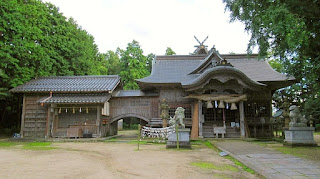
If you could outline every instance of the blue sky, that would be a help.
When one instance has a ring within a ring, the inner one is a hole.
[[[117,47],[125,49],[128,43],[136,39],[140,44],[145,54],[154,53],[158,55],[163,55],[167,47],[171,47],[178,55],[183,55],[188,54],[194,51],[194,45],[198,45],[197,41],[193,38],[194,34],[202,42],[208,35],[209,37],[205,44],[210,48],[214,45],[221,54],[232,52],[239,53],[246,53],[247,45],[249,38],[248,33],[244,31],[244,25],[239,22],[229,23],[229,12],[225,12],[222,0],[44,0],[44,2],[50,2],[59,7],[61,12],[67,17],[73,17],[81,27],[94,36],[96,44],[98,45],[99,51],[103,53],[109,50],[115,51]]]

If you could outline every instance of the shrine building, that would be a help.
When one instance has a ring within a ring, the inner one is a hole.
[[[9,92],[23,94],[23,103],[20,132],[22,137],[82,137],[82,133],[88,133],[95,137],[103,137],[117,134],[118,128],[118,120],[128,117],[139,118],[142,125],[147,125],[153,127],[162,127],[161,110],[161,101],[165,99],[169,107],[169,115],[173,117],[176,107],[185,107],[185,126],[191,129],[191,138],[213,137],[213,127],[223,127],[227,130],[225,137],[272,137],[273,133],[271,129],[272,105],[272,95],[276,90],[290,85],[296,82],[295,78],[279,73],[272,69],[267,60],[259,59],[257,55],[237,54],[219,54],[215,48],[209,50],[201,43],[193,55],[186,55],[157,56],[153,62],[151,76],[136,80],[141,90],[123,90],[118,75],[93,76],[70,76],[40,77],[10,90]]]

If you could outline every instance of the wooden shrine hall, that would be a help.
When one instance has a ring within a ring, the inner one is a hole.
[[[10,90],[11,92],[23,95],[23,105],[21,121],[21,137],[81,137],[85,134],[92,134],[92,137],[101,137],[117,134],[117,121],[127,117],[140,118],[143,125],[151,125],[153,121],[159,121],[161,113],[160,105],[163,98],[167,101],[169,108],[169,115],[173,117],[176,107],[185,107],[185,119],[186,127],[191,128],[191,138],[214,137],[214,128],[224,127],[225,131],[225,137],[272,137],[270,119],[272,115],[272,95],[276,90],[294,84],[296,79],[274,71],[265,59],[257,59],[257,55],[237,54],[220,55],[215,48],[208,50],[201,42],[193,55],[186,55],[157,56],[153,62],[151,76],[136,80],[141,90],[122,90],[119,75],[93,76],[74,76],[40,77]]]

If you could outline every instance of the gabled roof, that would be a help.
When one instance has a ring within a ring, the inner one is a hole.
[[[68,92],[112,92],[120,82],[120,77],[117,75],[104,75],[100,76],[65,76],[45,77],[41,77],[32,80],[22,85],[20,85],[10,90],[10,92],[16,93],[45,92],[53,92],[57,93]]]
[[[140,79],[136,80],[139,82],[146,83],[179,83],[179,84],[183,81],[193,79],[194,77],[188,75],[194,68],[196,66],[206,57],[202,55],[198,55],[192,56],[194,55],[183,56],[175,55],[173,56],[157,56],[155,63],[153,63],[152,67],[152,71],[150,76]]]
[[[289,85],[295,82],[295,77],[289,77],[273,70],[266,60],[261,60],[257,59],[257,55],[253,55],[249,56],[247,54],[225,55],[219,55],[216,50],[211,50],[208,55],[199,55],[177,56],[176,55],[170,56],[157,56],[155,62],[152,67],[152,72],[150,76],[137,80],[140,86],[146,87],[153,84],[179,84],[183,86],[187,84],[190,84],[201,76],[203,76],[202,73],[211,68],[214,68],[215,64],[224,59],[231,63],[234,68],[245,75],[252,81],[262,84],[271,84],[276,88],[284,87]],[[287,82],[289,83],[282,83]]]

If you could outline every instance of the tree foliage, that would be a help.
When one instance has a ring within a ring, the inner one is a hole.
[[[245,29],[251,33],[251,38],[248,47],[249,53],[255,45],[259,45],[259,54],[262,56],[267,56],[271,54],[279,58],[285,66],[287,72],[294,75],[298,79],[307,78],[315,82],[314,85],[319,85],[320,63],[320,50],[320,2],[311,0],[276,0],[272,1],[252,0],[223,0],[226,4],[226,9],[231,11],[231,21],[238,20],[245,23]]]
[[[123,86],[123,88],[127,90],[132,89],[139,89],[138,85],[135,81],[135,79],[139,79],[147,76],[150,74],[151,64],[150,59],[151,61],[153,55],[148,55],[148,57],[143,55],[143,51],[137,41],[133,40],[130,44],[129,42],[126,50],[119,49],[117,50],[120,56],[120,60],[121,68],[120,76],[122,80]]]
[[[226,5],[226,9],[231,12],[231,21],[239,20],[245,24],[245,29],[252,35],[248,45],[248,52],[252,52],[252,48],[258,44],[259,50],[260,57],[269,57],[271,55],[278,60],[286,73],[295,76],[301,83],[285,89],[285,93],[295,94],[291,96],[297,98],[302,106],[309,99],[319,98],[320,86],[320,51],[317,49],[320,49],[320,1],[308,0],[270,0],[266,1],[262,0],[222,0]],[[283,90],[283,95],[285,94]]]
[[[166,55],[176,55],[176,53],[169,47],[167,47],[165,54]]]
[[[120,60],[119,56],[117,52],[114,52],[110,50],[108,51],[106,52],[108,53],[102,54],[103,57],[106,61],[106,66],[108,70],[108,74],[111,75],[116,75],[120,74],[121,68],[120,64]]]
[[[80,27],[72,18],[68,19],[61,14],[58,8],[49,3],[43,3],[37,0],[19,1],[21,0],[4,0],[0,2],[0,57],[1,61],[0,66],[0,100],[2,100],[1,107],[0,126],[7,113],[13,113],[17,114],[18,112],[13,110],[13,105],[18,105],[17,98],[8,95],[8,90],[34,78],[39,76],[92,75],[107,74],[106,62],[99,53],[93,37]]]

